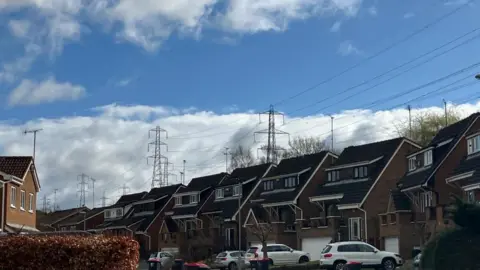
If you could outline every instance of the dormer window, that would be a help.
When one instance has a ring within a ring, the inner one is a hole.
[[[190,204],[194,204],[198,203],[198,194],[193,194],[195,195],[190,195]]]
[[[432,150],[429,150],[424,153],[424,166],[428,166],[432,164],[433,159]]]
[[[182,205],[182,197],[180,196],[176,197],[175,198],[175,205],[178,205],[176,206],[181,205]]]
[[[358,167],[354,168],[354,178],[362,178],[367,177],[368,173],[368,167],[366,166],[361,166],[363,167]]]
[[[331,182],[336,181],[340,179],[340,171],[336,170],[338,171],[332,171],[328,172],[328,181]]]
[[[233,192],[233,196],[240,196],[241,194],[241,186],[239,185],[235,186],[234,185]]]
[[[114,214],[118,217],[124,216],[123,215],[123,209],[121,208],[117,209],[116,210],[116,214]]]
[[[224,198],[224,189],[222,188],[218,189],[216,189],[215,194],[216,199],[219,199]]]
[[[289,177],[284,179],[284,183],[286,188],[289,188],[297,186],[299,184],[298,182],[298,178],[296,177]]]
[[[411,157],[410,159],[409,157],[408,163],[409,167],[409,171],[413,171],[416,170],[416,157]]]
[[[264,190],[266,190],[264,191],[273,190],[273,181],[271,180],[269,181],[264,181],[263,186],[264,186]]]
[[[107,209],[104,213],[105,218],[110,218],[111,216],[111,212],[108,210]]]
[[[472,154],[476,153],[480,151],[480,135],[473,137],[468,139],[467,142],[467,150],[469,155]]]

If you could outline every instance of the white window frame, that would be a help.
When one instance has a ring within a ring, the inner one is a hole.
[[[175,197],[175,205],[177,206],[182,205],[182,196],[179,196]]]
[[[473,137],[468,139],[467,142],[467,151],[469,155],[472,154],[476,153],[480,151],[480,135]]]
[[[419,204],[420,212],[423,213],[425,212],[427,207],[432,207],[433,205],[432,192],[430,191],[426,191],[428,192],[423,192],[419,194],[419,200],[418,198]]]
[[[106,210],[104,213],[104,216],[106,219],[111,218],[111,211],[110,210]]]
[[[424,166],[428,166],[432,164],[433,160],[433,155],[432,150],[429,150],[424,153]]]
[[[477,190],[469,190],[471,191],[466,191],[467,202],[470,203],[475,203],[476,201],[476,196],[475,191]]]
[[[273,181],[271,180],[266,180],[268,181],[264,181],[264,191],[269,191],[273,190]]]
[[[73,226],[70,226],[70,231],[75,231],[76,230],[76,226],[75,225],[71,225]]]
[[[360,168],[356,167],[354,169],[354,178],[358,178],[359,176],[359,169]]]
[[[34,209],[33,208],[34,195],[33,193],[29,193],[29,210],[27,210],[31,213],[33,213]]]
[[[229,231],[232,230],[234,231],[234,233],[232,234],[237,235],[235,234],[235,228],[226,228],[225,231],[225,244],[227,244],[231,246],[235,245],[235,237],[234,239],[230,239],[230,235]]]
[[[21,195],[20,210],[25,211],[26,198],[26,194],[25,190],[21,190],[21,194],[19,195]]]
[[[115,210],[115,216],[118,217],[122,217],[123,215],[123,208],[118,208],[116,209]],[[117,210],[118,212],[120,209],[120,214],[117,214]]]
[[[10,207],[12,208],[16,208],[16,192],[17,188],[15,186],[11,186],[10,201]]]
[[[332,172],[328,172],[327,175],[327,181],[330,182],[332,181]]]
[[[189,196],[189,203],[192,204],[197,204],[199,201],[198,194],[193,194]],[[194,198],[193,200],[191,199]]]
[[[413,171],[417,169],[416,166],[416,157],[412,157],[408,159],[408,167],[409,171]]]
[[[61,227],[60,230],[62,231],[66,231],[68,229],[65,227]]]
[[[216,199],[220,199],[224,198],[224,189],[222,188],[217,189],[215,191],[215,195]]]
[[[241,194],[241,186],[239,185],[237,185],[233,187],[233,196],[240,196]]]

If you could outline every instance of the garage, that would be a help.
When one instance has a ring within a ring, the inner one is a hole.
[[[396,253],[398,254],[399,252],[399,241],[398,237],[386,237],[384,243],[385,251]]]
[[[324,248],[324,247],[330,243],[331,239],[330,237],[318,237],[316,238],[303,238],[302,241],[302,251],[309,253],[311,257],[310,259],[313,261],[315,260],[319,260],[321,256],[321,252]]]

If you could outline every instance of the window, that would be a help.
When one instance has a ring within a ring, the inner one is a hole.
[[[104,214],[105,216],[105,218],[110,218],[111,216],[111,212],[108,210],[106,210]]]
[[[119,208],[120,209],[116,209],[115,215],[118,217],[124,216],[123,215],[123,209]]]
[[[284,178],[285,183],[285,187],[290,188],[290,187],[294,187],[298,185],[298,179],[299,178],[295,177]]]
[[[221,189],[216,189],[216,195],[215,193],[216,199],[224,198],[224,192],[223,188],[219,188]]]
[[[265,192],[266,191],[271,190],[273,190],[273,182],[271,179],[270,181],[266,181],[263,183],[264,187]]]
[[[336,181],[340,179],[340,171],[332,171],[328,173],[328,181]]]
[[[479,150],[480,152],[480,135],[478,136],[476,136],[467,140],[467,147],[468,154],[473,154],[478,152]]]
[[[194,204],[198,203],[198,194],[193,194],[195,195],[190,195],[190,204]]]
[[[344,245],[338,246],[337,251],[340,252],[360,252],[359,247],[359,245],[355,244],[346,244],[348,245]]]
[[[322,251],[321,253],[323,254],[327,253],[331,250],[332,246],[329,245],[325,246],[325,247]]]
[[[472,191],[467,191],[466,193],[467,201],[468,203],[472,203],[476,202],[475,191],[476,190],[470,190]]]
[[[66,231],[68,229],[65,227],[61,227],[61,231]]]
[[[233,196],[240,196],[241,194],[241,186],[237,185],[239,186],[234,186],[233,191]]]
[[[358,178],[359,176],[359,168],[354,168],[354,178]]]
[[[431,150],[424,152],[424,166],[427,166],[432,164],[432,150]]]
[[[419,194],[418,197],[418,204],[420,209],[418,210],[423,213],[427,207],[431,207],[433,205],[432,200],[432,192],[430,191],[426,192],[424,192]]]
[[[76,226],[70,226],[70,230],[73,231],[75,231],[76,230]]]
[[[34,209],[33,208],[34,195],[31,193],[29,193],[29,212],[33,212]]]
[[[364,166],[360,167],[354,168],[354,178],[362,178],[367,177],[368,170],[366,166]]]
[[[408,160],[409,166],[409,171],[414,171],[416,168],[416,157],[413,157]]]
[[[25,206],[26,194],[24,190],[21,190],[21,199],[20,208],[21,210],[25,210]]]
[[[12,186],[11,189],[10,199],[10,203],[12,208],[15,208],[16,202],[16,187]]]
[[[235,243],[234,244],[235,236],[235,229],[233,228],[226,228],[225,231],[225,245],[228,247],[232,247]]]
[[[175,205],[182,205],[182,197],[180,196],[176,197],[175,198]]]

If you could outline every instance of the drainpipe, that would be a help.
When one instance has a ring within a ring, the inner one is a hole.
[[[1,219],[1,231],[4,232],[5,230],[6,216],[5,218],[6,212],[6,188],[7,188],[6,184],[12,180],[12,176],[5,176],[4,174],[4,181],[2,181],[2,200]]]
[[[367,212],[363,209],[360,207],[356,208],[364,213],[364,221],[365,235],[365,239],[368,244],[368,229],[367,216]]]

